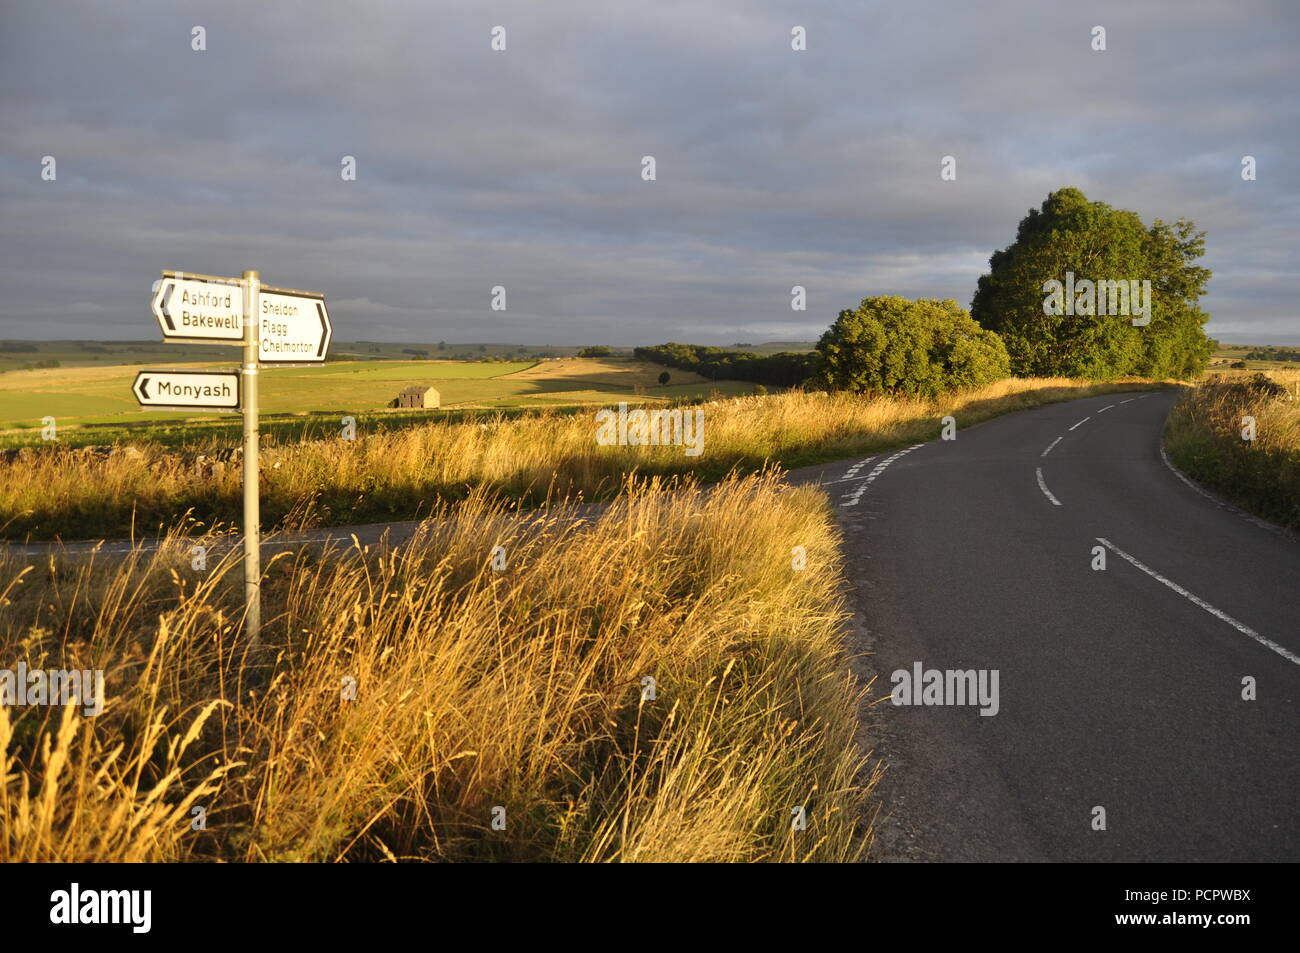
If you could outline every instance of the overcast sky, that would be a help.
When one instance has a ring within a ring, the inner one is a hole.
[[[0,337],[154,338],[149,288],[163,268],[229,275],[257,267],[266,281],[325,293],[338,339],[631,345],[815,339],[842,309],[873,293],[956,299],[967,307],[991,252],[1010,243],[1026,210],[1063,185],[1150,219],[1188,217],[1208,231],[1210,333],[1230,340],[1300,339],[1300,3],[1280,2],[909,2],[714,0],[460,2],[169,0],[0,0]],[[807,312],[791,311],[790,286],[807,287]],[[942,156],[957,158],[957,181],[940,181]],[[489,309],[494,285],[506,287],[508,311]],[[1242,156],[1257,158],[1257,181],[1241,180]],[[1093,26],[1106,27],[1106,51],[1091,50]],[[790,49],[794,26],[806,28],[807,51]],[[656,157],[656,181],[641,179],[644,155]],[[506,51],[491,50],[491,29],[505,27]],[[356,157],[356,181],[341,178],[343,156]],[[42,181],[42,157],[54,156],[57,179]],[[205,28],[206,51],[192,50],[193,27]]]

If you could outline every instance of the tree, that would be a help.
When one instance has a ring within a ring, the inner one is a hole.
[[[658,384],[665,386],[669,383],[670,378],[670,374],[666,371],[659,373],[658,380]]]
[[[990,257],[990,272],[980,277],[970,310],[977,323],[1001,335],[1010,357],[1012,373],[1021,376],[1067,376],[1100,379],[1128,375],[1191,377],[1203,370],[1213,349],[1202,328],[1209,316],[1196,305],[1211,272],[1192,263],[1204,253],[1204,232],[1196,232],[1194,224],[1181,218],[1172,226],[1157,218],[1148,229],[1136,213],[1089,200],[1078,189],[1066,188],[1050,193],[1039,209],[1031,209],[1019,225],[1014,243]],[[1139,314],[1139,303],[1124,292],[1150,281],[1149,314]],[[1134,326],[1133,318],[1150,322]]]
[[[595,358],[608,356],[611,352],[609,347],[603,346],[591,346],[582,348],[576,356],[586,358]]]
[[[835,323],[822,336],[817,345],[822,366],[814,383],[832,390],[932,396],[949,389],[982,386],[1009,375],[1008,353],[996,334],[980,327],[955,301],[930,299],[911,300],[893,295],[865,298],[857,309],[841,311]]]

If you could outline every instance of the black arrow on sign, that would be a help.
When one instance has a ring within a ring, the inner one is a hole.
[[[329,330],[324,311],[323,305],[319,301],[317,304],[318,315],[321,325],[321,329],[320,345],[318,349],[318,356],[323,355],[328,337]]]
[[[149,400],[149,396],[145,388],[150,379],[146,377],[142,376],[137,380],[136,389],[137,393],[145,403]]]
[[[162,315],[169,329],[174,331],[175,327],[168,308],[169,299],[175,288],[175,283],[169,280],[165,286],[160,303]]]

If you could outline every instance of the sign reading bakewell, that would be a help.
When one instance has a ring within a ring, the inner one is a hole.
[[[152,311],[160,326],[165,340],[195,343],[240,344],[243,339],[242,316],[244,312],[243,288],[239,280],[208,277],[187,277],[181,272],[164,272],[162,279],[155,283]]]

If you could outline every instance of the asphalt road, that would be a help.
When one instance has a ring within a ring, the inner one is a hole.
[[[848,568],[865,667],[878,677],[869,738],[887,765],[876,854],[882,860],[1011,861],[1294,861],[1300,858],[1300,542],[1202,496],[1162,460],[1159,439],[1173,392],[1093,397],[1000,417],[939,441],[845,465],[793,473],[793,480],[826,482],[846,533]],[[920,661],[925,669],[998,671],[998,713],[982,716],[975,705],[893,705],[891,673]],[[1243,677],[1255,679],[1257,700],[1243,700]],[[1096,547],[1106,554],[1105,570],[1093,569]],[[1106,829],[1093,829],[1101,807]]]

